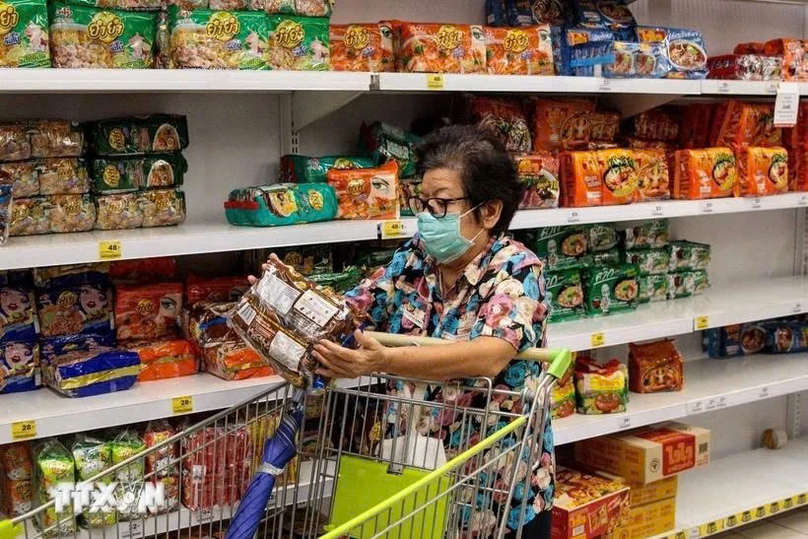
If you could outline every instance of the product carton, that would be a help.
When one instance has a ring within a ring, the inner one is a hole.
[[[552,519],[552,539],[590,539],[611,533],[619,527],[624,527],[628,525],[630,502],[629,486],[621,479],[616,477],[577,471],[559,466],[556,475],[556,491]]]

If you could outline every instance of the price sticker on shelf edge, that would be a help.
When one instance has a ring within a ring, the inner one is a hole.
[[[380,239],[384,240],[391,239],[399,239],[408,237],[406,223],[401,220],[392,220],[388,221],[383,221],[380,225]]]
[[[138,521],[131,521],[125,525],[122,526],[121,535],[124,539],[138,539],[143,537],[143,526],[142,522]]]
[[[652,209],[652,216],[655,217],[661,217],[664,215],[663,206],[661,205],[654,205]]]
[[[799,207],[803,207],[808,206],[808,195],[801,195],[798,200],[797,202],[797,206]]]
[[[15,422],[11,424],[11,438],[16,441],[21,440],[25,440],[35,438],[37,434],[36,422],[32,420],[23,421]]]
[[[576,223],[580,221],[581,217],[580,212],[576,210],[573,210],[568,212],[567,217],[567,222],[570,223]]]
[[[713,213],[714,209],[714,205],[712,201],[706,201],[701,203],[701,212],[706,214],[711,213]]]
[[[122,245],[120,241],[100,241],[98,245],[99,259],[104,260],[108,260],[117,259],[122,257]]]
[[[755,198],[750,198],[748,199],[750,206],[751,209],[760,209],[762,206],[762,198],[760,197],[753,197]]]
[[[717,91],[718,89],[718,93],[730,93],[731,91],[730,83],[728,82],[720,82],[719,81]]]
[[[600,347],[604,346],[606,342],[606,336],[605,332],[595,332],[591,334],[591,345],[593,348]]]
[[[444,76],[441,74],[426,74],[426,84],[428,89],[433,90],[440,90],[444,89]]]
[[[708,329],[710,325],[709,316],[697,316],[694,321],[694,330],[703,330]]]
[[[193,396],[183,396],[181,397],[177,397],[172,399],[172,409],[174,414],[181,414],[193,412]]]
[[[775,101],[774,122],[774,127],[791,127],[796,125],[799,106],[799,84],[791,82],[783,82],[779,84]]]
[[[612,90],[611,82],[610,79],[606,78],[601,78],[598,86],[598,90],[604,92],[608,92]]]

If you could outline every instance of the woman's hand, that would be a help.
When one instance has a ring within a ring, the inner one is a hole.
[[[291,269],[291,267],[285,264],[279,259],[275,253],[271,253],[267,262],[273,261],[287,268]],[[250,274],[247,278],[250,285],[254,285],[258,280],[258,278]],[[262,271],[266,271],[268,268],[268,264],[266,263],[261,266]]]
[[[376,372],[386,372],[390,362],[389,353],[390,349],[384,346],[376,340],[366,335],[361,330],[356,330],[354,336],[359,348],[354,350],[343,347],[327,340],[321,340],[314,347],[312,356],[322,364],[316,372],[321,375],[331,378],[354,378]]]

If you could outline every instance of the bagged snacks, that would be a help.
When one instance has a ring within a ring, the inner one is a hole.
[[[101,230],[110,230],[140,228],[143,223],[143,212],[138,203],[138,195],[134,193],[123,193],[100,196],[96,197],[97,213],[97,220],[95,224],[95,228]]]
[[[568,383],[555,386],[552,391],[551,415],[552,419],[557,419],[570,416],[575,413],[576,401],[575,387],[574,383],[571,379]]]
[[[234,340],[218,340],[203,347],[202,351],[205,371],[226,380],[238,380],[270,376],[275,375],[276,371],[269,360],[264,358],[246,344],[238,335],[234,335]]]
[[[594,252],[593,255],[593,266],[615,265],[620,263],[621,259],[620,249],[614,248],[606,251]]]
[[[10,194],[15,198],[21,198],[35,196],[39,194],[39,178],[34,161],[24,161],[22,162],[0,163],[0,188],[5,187],[10,187]]]
[[[709,57],[707,65],[709,72],[708,78],[715,79],[744,80],[766,81],[773,80],[780,80],[782,71],[782,57],[772,57],[754,54],[729,54],[731,55],[713,56]]]
[[[483,32],[485,41],[487,70],[488,74],[511,75],[554,75],[554,70],[550,26],[544,25],[519,28],[484,27]]]
[[[19,236],[39,234],[45,234],[50,232],[50,205],[47,197],[34,197],[28,198],[14,199],[11,206],[10,219],[8,224],[9,232],[9,236]]]
[[[629,343],[629,382],[630,390],[639,393],[651,393],[671,391],[681,391],[683,386],[684,359],[678,350],[674,341],[670,339],[666,339],[644,344]]]
[[[529,152],[532,147],[529,125],[521,103],[512,100],[491,98],[482,96],[466,95],[464,105],[466,120],[477,125],[482,128],[488,129],[500,138],[508,151],[517,152]]]
[[[54,289],[81,285],[86,284],[104,284],[108,283],[110,270],[110,263],[90,263],[86,264],[79,264],[33,268],[33,279],[35,286],[41,289]]]
[[[680,110],[680,115],[681,119],[679,133],[679,147],[684,148],[703,148],[709,146],[710,132],[710,127],[712,124],[713,114],[715,106],[710,103],[696,103],[683,106]]]
[[[0,161],[19,161],[31,158],[31,145],[27,133],[26,126],[21,122],[16,123],[0,124]]]
[[[534,128],[534,150],[540,150],[555,151],[569,149],[582,149],[586,147],[591,137],[591,126],[589,114],[595,111],[595,105],[592,101],[580,100],[559,100],[535,99]]]
[[[218,302],[235,301],[242,296],[250,286],[247,280],[246,276],[228,276],[209,278],[198,277],[192,274],[187,279],[185,285],[185,294],[188,304],[192,305],[199,302]]]
[[[596,141],[614,142],[619,132],[620,123],[621,117],[619,113],[613,112],[593,112],[589,114],[590,128],[590,136],[591,140]]]
[[[615,359],[605,364],[600,364],[585,356],[579,356],[576,360],[574,376],[577,396],[578,412],[584,414],[596,414],[594,415],[625,412],[629,398],[628,393],[628,372],[626,366]]]
[[[235,302],[204,302],[191,305],[183,317],[183,333],[187,339],[193,341],[201,347],[214,343],[226,341],[239,341],[238,335],[226,324],[226,313],[235,306]]]
[[[72,443],[71,450],[77,473],[77,481],[87,481],[112,466],[111,446],[106,442],[86,434],[78,434]],[[93,512],[87,511],[80,516],[87,528],[103,528],[114,525],[117,521],[117,516],[115,512]],[[107,484],[111,481],[111,477],[105,477],[103,482]]]
[[[560,156],[560,175],[563,186],[562,193],[562,207],[578,207],[601,206],[603,202],[603,188],[600,165],[597,152],[589,151],[576,151],[574,152],[563,152]]]
[[[401,54],[401,71],[408,72],[443,73],[484,73],[486,69],[486,40],[482,26],[477,25],[428,23],[423,24],[405,22],[400,24]]]
[[[328,71],[330,66],[329,53],[329,34],[328,19],[312,17],[301,17],[289,15],[268,15],[267,19],[268,29],[268,63],[270,69],[310,71]]]
[[[594,41],[572,46],[570,65],[575,76],[590,76],[610,78],[662,78],[668,76],[671,70],[671,65],[667,56],[667,51],[663,43],[639,43],[628,41]]]
[[[362,274],[358,268],[354,266],[346,266],[342,272],[324,273],[314,274],[309,277],[313,282],[327,290],[332,292],[337,295],[341,295],[355,288],[362,281]]]
[[[36,442],[33,450],[34,460],[34,501],[37,505],[46,503],[52,500],[50,491],[62,483],[74,484],[75,480],[75,465],[70,451],[60,442],[54,438]],[[57,513],[54,506],[43,512],[36,513],[36,526],[42,531],[55,528],[45,533],[45,537],[53,537],[76,534],[77,530],[71,504],[67,504],[63,513]]]
[[[335,71],[353,71],[386,72],[395,71],[395,61],[393,41],[393,31],[390,25],[386,23],[371,24],[363,24],[330,25],[330,48],[331,68]]]
[[[91,195],[55,195],[49,198],[50,206],[49,218],[50,224],[50,232],[55,233],[80,232],[92,230],[96,220],[96,208]]]
[[[268,186],[259,186],[232,190],[224,205],[226,217],[230,224],[244,226],[279,226],[331,220],[337,216],[338,208],[337,196],[333,188],[325,183],[281,183]]]
[[[711,250],[710,245],[699,243],[684,241],[673,241],[668,247],[668,251],[670,255],[670,272],[685,271],[703,270],[709,267]]]
[[[35,161],[36,173],[39,185],[39,195],[56,195],[83,194],[89,192],[90,183],[86,165],[83,159],[73,158],[51,158]]]
[[[370,169],[338,170],[332,169],[327,174],[328,184],[332,186],[339,201],[338,219],[393,219],[398,218],[397,194],[398,172],[398,166],[395,161],[391,161],[379,167]]]
[[[703,38],[700,32],[693,30],[673,28],[638,26],[636,32],[639,41],[647,43],[663,42],[667,48],[667,56],[672,68],[667,78],[701,79],[707,76],[708,57]]]
[[[668,274],[653,274],[655,275],[639,276],[639,290],[638,303],[643,303],[663,301],[668,298]]]
[[[179,319],[183,303],[183,287],[181,283],[161,283],[159,284],[135,286],[127,285],[118,286],[116,291],[115,312],[115,324],[119,340],[138,339],[153,339],[168,335],[180,329]]]
[[[764,44],[762,53],[767,56],[778,56],[782,57],[782,78],[787,81],[803,81],[808,80],[808,58],[804,40],[798,39],[793,39],[781,38],[768,41]]]
[[[638,186],[634,196],[639,202],[670,199],[670,183],[668,157],[665,151],[661,150],[648,149],[646,150],[633,150],[632,154],[637,164],[638,174]]]
[[[43,0],[7,0],[2,10],[9,16],[0,27],[0,38],[3,44],[0,50],[0,68],[28,68],[51,67],[49,47],[47,3]]]
[[[188,144],[188,129],[186,117],[181,115],[153,114],[155,115],[107,119],[96,122],[91,127],[94,148],[97,154],[103,156],[126,155],[139,155],[172,152],[187,148]]]
[[[668,299],[675,299],[697,295],[706,292],[710,285],[709,277],[706,271],[701,270],[699,271],[686,271],[668,274]]]
[[[674,153],[673,198],[680,199],[701,199],[727,197],[732,195],[734,186],[737,179],[737,172],[735,156],[728,148],[707,148],[700,150],[679,150]]]
[[[636,189],[638,185],[637,163],[631,150],[616,149],[612,150],[601,150],[597,152],[597,157],[603,186],[602,205],[610,205],[625,204],[633,202]]]
[[[198,370],[197,360],[190,342],[184,339],[170,338],[170,339],[132,344],[128,348],[138,354],[142,368],[138,378],[141,382],[174,378],[195,374]]]
[[[607,28],[618,33],[623,33],[635,26],[636,22],[631,12],[628,8],[624,0],[608,0],[604,1],[588,0],[573,0],[570,4],[571,14],[575,21],[582,26],[592,28]]]
[[[145,470],[148,475],[153,478],[162,478],[170,476],[174,476],[178,474],[177,458],[177,451],[175,445],[170,444],[146,456]],[[147,448],[151,448],[156,446],[174,436],[177,432],[166,419],[162,419],[150,421],[144,430],[143,440]]]
[[[142,488],[142,482],[144,478],[145,466],[145,459],[141,458],[129,465],[118,470],[115,475],[115,479],[118,483],[114,493],[119,500],[133,493],[137,499]],[[112,457],[113,464],[118,464],[146,450],[146,445],[136,432],[124,429],[111,443]],[[133,504],[124,510],[118,509],[119,520],[136,520],[142,518],[138,511],[137,505]]]
[[[547,302],[552,306],[548,322],[555,322],[579,319],[584,313],[584,293],[579,269],[547,272],[545,276]]]
[[[417,170],[417,148],[422,142],[421,138],[392,125],[380,122],[376,122],[368,126],[363,124],[360,131],[360,145],[366,153],[372,157],[379,166],[390,160],[394,160],[398,165],[398,178],[410,178],[414,176]]]
[[[639,271],[641,276],[665,274],[668,272],[671,261],[669,252],[665,249],[646,249],[648,250],[624,251],[624,263],[636,265]]]
[[[283,183],[314,183],[327,181],[327,172],[333,168],[338,170],[364,168],[372,168],[377,165],[374,160],[367,157],[353,157],[335,156],[313,157],[298,155],[285,155],[281,157],[279,179]]]
[[[517,170],[517,176],[520,182],[526,185],[518,209],[535,209],[558,208],[561,192],[559,180],[559,159],[550,152],[534,152],[513,155]]]
[[[546,264],[548,270],[554,270],[589,267],[592,263],[592,257],[588,253],[588,236],[585,226],[575,225],[562,227],[544,227],[536,230],[533,240],[533,250]]]
[[[0,339],[0,394],[21,392],[34,390],[41,386],[40,371],[39,344],[35,341],[8,341]]]
[[[774,127],[774,105],[770,103],[747,103],[734,100],[729,100],[719,104],[716,108],[714,116],[710,142],[714,146],[728,147],[732,148],[744,146],[757,146],[770,147],[782,145],[782,129]]]
[[[671,141],[676,140],[679,135],[679,124],[678,117],[673,113],[660,108],[656,108],[642,113],[634,117],[631,123],[631,134],[636,137],[650,140]]]
[[[508,0],[486,0],[486,19],[488,24],[495,26],[531,26],[544,23],[551,24],[560,24],[564,22],[565,11],[563,3],[559,0],[520,0],[515,2]]]
[[[0,342],[13,341],[24,341],[29,342],[36,341],[39,330],[33,292],[29,286],[21,283],[10,283],[0,287]]]
[[[617,313],[635,309],[639,293],[639,273],[636,266],[628,264],[624,264],[613,267],[591,268],[584,273],[584,296],[586,300],[586,314],[593,316]]]
[[[138,157],[99,157],[93,160],[92,165],[93,192],[104,194],[164,187],[173,187],[182,185],[184,174],[187,170],[187,163],[182,154],[172,154],[154,155]]]
[[[78,398],[103,394],[130,389],[136,381],[140,370],[140,360],[137,353],[122,349],[117,349],[101,346],[97,347],[89,345],[76,348],[60,355],[43,355],[42,369],[44,382],[51,388],[67,397]]]
[[[626,228],[623,232],[624,245],[626,250],[657,248],[666,247],[669,243],[669,222],[664,219],[660,220],[652,220],[636,226]]]
[[[422,181],[417,179],[400,179],[398,183],[398,202],[401,216],[413,216],[415,215],[409,205],[409,199],[416,196],[420,193]]]
[[[113,262],[109,265],[109,276],[116,285],[125,284],[145,284],[151,282],[157,282],[173,280],[176,276],[177,268],[177,263],[175,257],[155,257],[146,259],[120,260]]]
[[[108,11],[100,9],[70,4],[56,0],[49,4],[51,51],[54,68],[152,68],[154,61],[153,45],[156,35],[155,15],[147,13],[136,13],[121,11]]]
[[[172,5],[169,9],[170,46],[171,66],[175,68],[228,69],[241,69],[264,70],[268,69],[268,43],[269,29],[267,20],[264,14],[256,12],[189,10],[180,9]]]
[[[181,190],[169,189],[155,189],[145,191],[138,193],[137,202],[143,216],[142,226],[145,228],[178,225],[183,223],[186,215],[185,198],[184,194]]]
[[[11,518],[21,516],[33,509],[33,488],[31,480],[16,481],[0,477],[0,512]]]
[[[3,477],[13,481],[31,480],[33,475],[33,466],[30,445],[26,442],[16,442],[0,446],[0,473]]]
[[[112,326],[111,314],[112,290],[108,283],[94,283],[67,287],[40,292],[37,297],[38,314],[42,337],[52,337],[62,335],[97,333],[105,334],[111,332]]]
[[[776,147],[772,148],[750,147],[745,146],[736,150],[736,156],[738,168],[738,180],[734,187],[735,196],[763,196],[787,192],[789,183],[788,172],[788,153],[784,148]]]
[[[266,0],[266,12],[270,14],[276,13],[305,16],[310,17],[330,17],[333,9],[334,0]]]
[[[278,250],[273,250],[284,264],[291,266],[299,273],[306,276],[323,273],[332,273],[334,270],[333,253],[329,247],[317,246],[302,246],[298,247]],[[257,267],[269,258],[269,253],[259,252],[258,263],[254,264]]]

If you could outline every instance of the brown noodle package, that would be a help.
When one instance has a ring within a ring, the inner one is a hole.
[[[630,390],[639,393],[648,393],[678,391],[682,390],[683,382],[684,361],[673,340],[665,339],[644,344],[629,343],[629,384]]]

